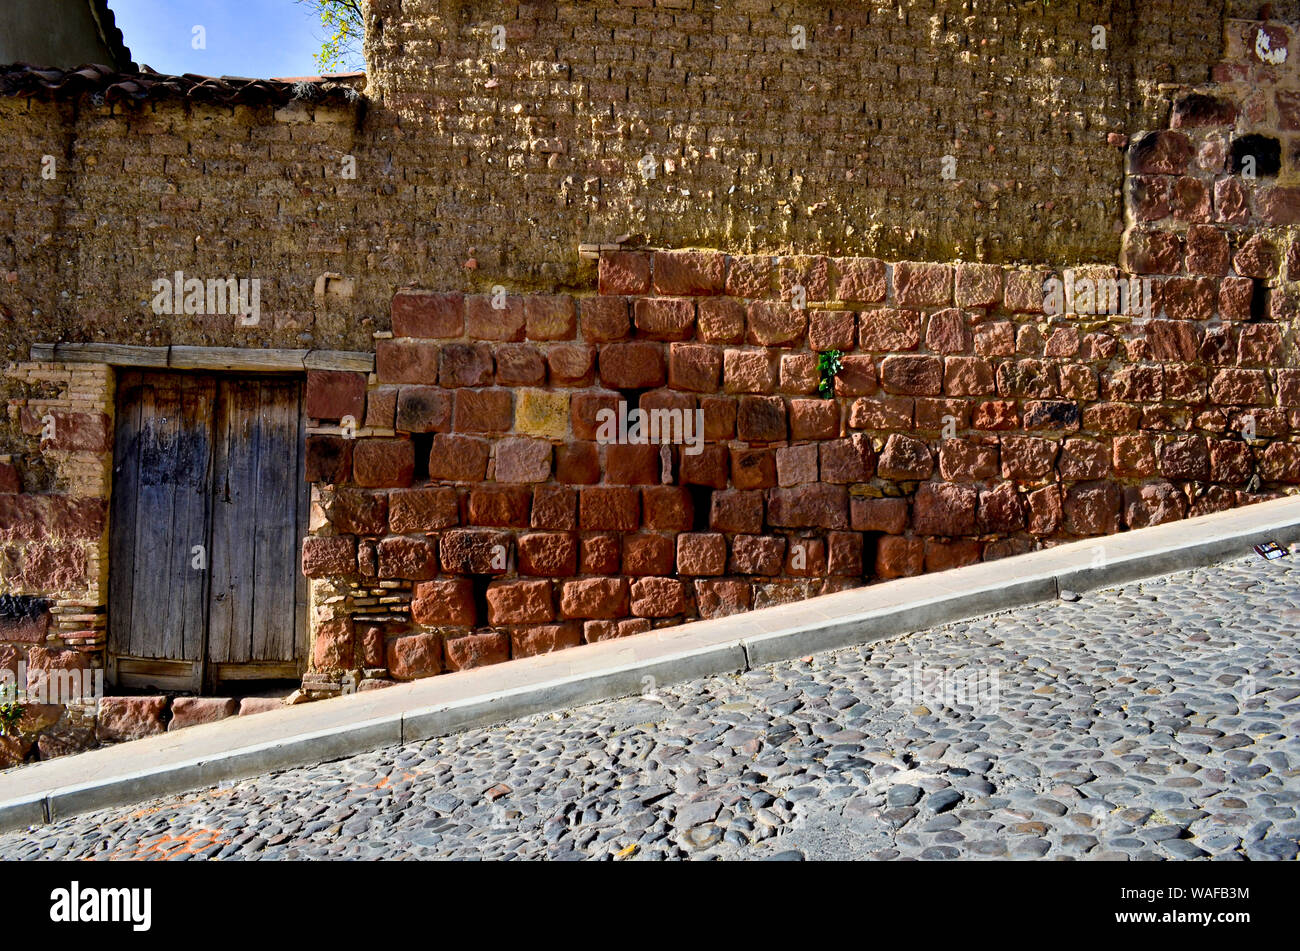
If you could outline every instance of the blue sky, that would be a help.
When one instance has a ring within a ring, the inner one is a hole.
[[[311,6],[291,0],[108,0],[135,62],[165,73],[193,73],[218,76],[225,75],[259,78],[314,75],[320,71],[312,56],[319,51],[325,31]],[[194,26],[204,27],[206,48],[194,49]]]

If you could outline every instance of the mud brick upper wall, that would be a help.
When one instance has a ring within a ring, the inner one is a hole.
[[[579,243],[642,233],[649,245],[768,252],[811,250],[899,259],[1071,262],[1116,260],[1122,220],[1122,154],[1107,137],[1165,125],[1160,84],[1204,82],[1222,50],[1220,5],[1207,0],[956,5],[940,0],[897,3],[664,0],[522,3],[376,0],[370,6],[365,107],[322,103],[232,105],[188,101],[0,98],[0,225],[11,238],[0,252],[0,358],[23,358],[33,337],[125,343],[358,349],[385,321],[392,291],[408,284],[471,292],[501,283],[516,291],[583,287],[592,271],[575,253]],[[153,315],[149,307],[151,281],[178,270],[199,277],[256,277],[262,281],[263,321],[255,329],[204,318]],[[347,298],[316,298],[316,279],[330,272],[354,282]],[[1092,25],[1108,26],[1106,50],[1092,49]],[[806,27],[807,49],[791,48],[791,27]],[[657,177],[646,182],[638,162],[654,156]],[[956,180],[942,179],[942,158],[956,158]],[[492,50],[493,27],[505,28],[506,50]],[[345,155],[356,158],[356,179],[341,176]],[[56,177],[41,177],[46,154],[56,159]]]
[[[1116,259],[1122,166],[1107,134],[1161,126],[1165,109],[1159,84],[1203,82],[1221,53],[1222,4],[1208,2],[952,3],[945,0],[890,2],[627,0],[587,3],[378,0],[370,4],[366,51],[371,70],[370,94],[402,125],[382,139],[400,165],[416,170],[415,191],[437,195],[440,222],[454,221],[482,267],[548,282],[570,280],[573,263],[553,249],[639,231],[655,246],[777,251],[800,248],[914,259],[1060,262]],[[1094,25],[1106,27],[1106,49],[1093,49]],[[956,159],[955,181],[941,176],[945,155]],[[648,183],[637,166],[648,155],[657,173]],[[508,198],[484,216],[482,203],[492,196]],[[807,48],[794,49],[794,28],[803,28]],[[493,52],[492,37],[503,28],[505,51]],[[430,59],[453,67],[429,69]]]

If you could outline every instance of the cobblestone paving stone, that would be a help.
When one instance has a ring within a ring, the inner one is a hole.
[[[653,688],[644,695],[362,755],[0,836],[2,858],[282,859],[447,857],[513,859],[801,858],[1296,859],[1300,834],[1300,563],[1253,558],[980,618],[881,643],[688,684]]]

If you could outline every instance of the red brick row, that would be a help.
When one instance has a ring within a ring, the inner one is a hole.
[[[1198,495],[1167,480],[1121,485],[1103,475],[1062,486],[1052,482],[1033,489],[1009,481],[987,486],[950,482],[922,482],[911,497],[849,497],[844,487],[820,484],[764,492],[729,490],[713,494],[708,531],[639,531],[635,519],[603,507],[599,518],[578,528],[518,532],[485,528],[448,528],[418,536],[358,537],[352,534],[312,537],[303,542],[303,572],[311,577],[429,580],[442,573],[556,578],[592,574],[629,576],[750,574],[777,576],[862,576],[862,534],[1003,537],[1015,535],[1088,537],[1153,525],[1251,500],[1242,490],[1219,486]],[[1206,461],[1189,452],[1181,457],[1185,472],[1198,472]],[[1287,453],[1293,477],[1300,481],[1300,450]],[[1077,474],[1087,476],[1093,461],[1083,457]],[[818,532],[812,539],[782,532]],[[1244,469],[1232,481],[1244,481]]]
[[[1285,343],[1276,325],[1220,328],[1204,337],[1167,332],[1158,321],[1134,350],[1171,359],[1165,363],[1131,363],[1112,369],[1054,359],[991,359],[974,356],[891,355],[880,359],[848,355],[834,385],[838,397],[859,398],[848,406],[852,428],[882,429],[909,425],[896,409],[915,406],[917,419],[932,414],[964,415],[977,407],[962,401],[977,397],[1024,401],[1025,418],[1034,419],[1038,401],[1210,404],[1221,406],[1300,406],[1300,369],[1271,369],[1285,357]],[[791,438],[817,438],[839,426],[827,421],[839,412],[840,403],[808,397],[817,390],[816,358],[810,354],[776,363],[759,351],[727,351],[721,363],[723,393],[656,388],[641,396],[641,409],[703,410],[706,440],[738,438],[750,442],[776,442]],[[447,390],[436,386],[411,385],[372,391],[366,424],[408,433],[434,432],[503,435],[515,429],[517,395],[509,388]],[[624,397],[610,390],[583,389],[567,397],[572,434],[577,439],[596,439],[602,410],[616,410]],[[621,383],[663,384],[659,377],[636,376],[607,383],[614,389]],[[680,387],[702,385],[683,370],[668,381]],[[883,426],[869,422],[883,411]],[[1075,405],[1070,414],[1077,421],[1081,407]]]
[[[616,620],[572,620],[553,623],[512,625],[508,628],[493,630],[405,633],[385,640],[380,628],[370,628],[374,635],[362,642],[367,667],[388,667],[389,675],[402,681],[449,671],[470,669],[587,643],[647,632],[652,622],[645,618],[624,618]],[[348,668],[355,653],[352,637],[346,633],[330,641],[325,663],[317,663],[317,668]],[[317,645],[323,644],[318,632]]]
[[[417,577],[411,604],[411,622],[430,631],[385,638],[382,629],[372,627],[360,640],[365,667],[384,663],[398,680],[481,665],[607,638],[645,632],[653,624],[714,617],[859,584],[868,578],[887,579],[937,571],[1032,550],[1035,535],[1059,533],[1105,534],[1224,509],[1250,500],[1245,495],[1213,486],[1190,506],[1184,491],[1167,482],[1122,488],[1105,480],[1060,488],[1052,484],[1018,497],[1009,483],[975,497],[974,490],[940,483],[924,485],[912,503],[918,535],[900,534],[908,520],[906,499],[854,499],[853,523],[869,532],[831,531],[815,538],[694,532],[668,537],[535,533],[518,538],[521,567],[527,564],[526,550],[543,560],[532,565],[538,576],[499,577],[486,587],[486,612],[481,617],[471,578],[452,576]],[[484,561],[489,547],[510,541],[506,534],[463,531],[442,536],[452,559],[474,574],[493,574]],[[356,548],[354,538],[309,538],[304,546],[304,567],[309,573],[344,574]],[[317,667],[350,667],[354,644],[350,620],[326,623],[317,634]],[[979,513],[976,527],[996,530],[978,537],[924,534],[937,528],[967,527],[973,509]],[[434,548],[430,540],[384,539],[379,546],[397,543]],[[583,577],[572,577],[571,566],[580,557]]]
[[[1010,312],[1041,313],[1041,271],[1009,270],[994,266],[965,263],[951,265],[921,262],[900,262],[891,266],[875,258],[831,258],[816,256],[778,259],[761,255],[733,256],[711,251],[635,251],[602,253],[599,264],[599,290],[602,295],[684,297],[723,296],[750,299],[778,298],[789,301],[800,287],[807,301],[835,301],[882,304],[888,297],[891,269],[894,298],[899,305],[937,307],[953,304],[975,307],[1005,306]],[[701,305],[701,325],[705,321]]]
[[[381,534],[386,521],[399,534],[464,524],[565,529],[575,527],[575,509],[585,528],[619,528],[623,523],[678,530],[694,518],[689,486],[723,490],[789,489],[815,483],[831,487],[886,481],[915,483],[937,474],[947,481],[1129,479],[1156,476],[1239,484],[1257,470],[1267,482],[1300,482],[1293,459],[1296,445],[1283,441],[1256,448],[1241,440],[1186,432],[1187,416],[1164,418],[1130,404],[1098,403],[1079,414],[1073,403],[1028,403],[1023,416],[1008,404],[977,404],[973,419],[960,404],[926,408],[886,401],[855,406],[849,425],[881,431],[773,447],[705,445],[697,456],[671,446],[669,470],[677,484],[664,485],[661,446],[601,444],[585,441],[554,446],[548,441],[515,436],[498,441],[491,470],[489,442],[451,435],[435,437],[428,470],[435,481],[469,484],[413,486],[414,444],[406,439],[364,439],[353,442],[339,437],[313,437],[309,442],[308,480],[341,485],[329,504],[330,517],[347,532]],[[1300,412],[1246,408],[1230,416],[1201,413],[1196,422],[1225,431],[1253,430],[1254,440],[1283,436],[1294,429]],[[607,509],[616,525],[588,525]],[[1029,434],[1036,431],[1060,433],[1053,438]],[[390,496],[364,489],[392,489]]]
[[[1109,361],[1123,343],[1126,361],[1204,361],[1213,365],[1275,365],[1281,342],[1277,326],[1202,327],[1196,323],[1216,316],[1243,321],[1252,317],[1253,284],[1243,277],[1222,280],[1170,278],[1160,312],[1168,316],[1143,325],[1130,340],[1099,332],[1081,333],[1075,323],[1058,320],[1044,332],[1036,323],[1017,324],[1007,319],[990,320],[953,308],[932,313],[893,309],[870,312],[799,310],[775,303],[752,303],[748,318],[739,304],[725,331],[701,322],[698,342],[689,342],[695,335],[694,301],[638,300],[637,312],[669,312],[672,318],[637,320],[637,329],[644,339],[618,342],[553,344],[541,349],[530,344],[444,343],[399,339],[378,341],[376,360],[378,382],[455,389],[517,386],[587,387],[597,382],[614,389],[645,389],[663,386],[686,392],[815,392],[818,381],[816,352],[836,349],[848,354],[837,388],[839,395],[872,394],[878,384],[893,392],[939,393],[946,375],[961,367],[961,356],[1073,358],[1077,361]],[[363,418],[355,374],[323,372],[309,374],[308,414],[320,419]],[[380,399],[397,400],[398,428],[402,428],[402,393],[421,391],[405,387],[396,394],[379,390]],[[1287,305],[1279,320],[1295,311],[1280,292],[1269,297],[1273,307]],[[442,394],[441,413],[451,414],[451,393]],[[376,426],[389,407],[384,402],[372,416]],[[1174,284],[1187,287],[1176,297]]]

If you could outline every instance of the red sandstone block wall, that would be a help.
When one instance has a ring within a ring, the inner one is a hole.
[[[309,477],[318,483],[319,531],[304,543],[303,566],[309,577],[347,581],[349,606],[316,641],[317,670],[361,667],[402,679],[811,596],[872,581],[937,570],[1249,503],[1300,481],[1300,362],[1278,319],[1290,318],[1281,295],[1270,295],[1271,317],[1252,320],[1261,289],[1233,265],[1222,274],[1151,276],[1151,315],[1044,313],[1045,270],[852,258],[736,256],[710,251],[625,251],[601,256],[598,295],[505,297],[402,290],[393,299],[393,337],[378,340],[377,375],[312,374],[307,412],[318,421],[356,419],[356,431],[308,437]],[[706,443],[696,456],[677,446],[601,444],[596,412],[619,403],[702,411]],[[817,353],[835,349],[844,354],[831,399],[818,396]],[[1073,280],[1124,277],[1115,268],[1074,271]]]

